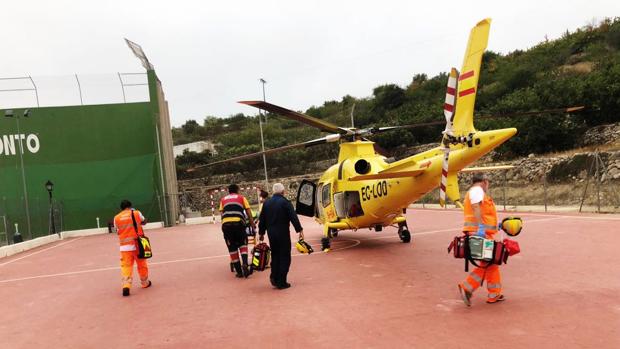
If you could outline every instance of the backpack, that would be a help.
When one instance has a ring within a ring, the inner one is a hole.
[[[269,246],[265,243],[261,242],[253,248],[252,253],[252,262],[250,266],[251,270],[264,271],[270,261],[271,255],[271,250]]]

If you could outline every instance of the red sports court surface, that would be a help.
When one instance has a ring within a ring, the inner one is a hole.
[[[411,244],[401,244],[393,227],[379,233],[372,231],[342,232],[334,242],[333,252],[294,256],[289,279],[293,286],[286,290],[271,289],[267,271],[253,274],[249,279],[236,279],[229,270],[227,251],[218,225],[187,226],[149,231],[155,254],[149,263],[153,288],[139,289],[135,279],[131,297],[121,297],[118,246],[114,234],[66,240],[0,260],[0,348],[287,348],[291,347],[366,348],[524,348],[620,348],[620,267],[618,241],[620,215],[567,215],[522,213],[525,223],[524,232],[517,238],[523,251],[502,267],[504,292],[508,300],[500,304],[486,305],[484,289],[475,294],[473,307],[467,308],[460,299],[456,286],[465,276],[462,262],[445,253],[448,243],[460,228],[461,211],[414,209],[406,213],[415,238]],[[302,219],[307,239],[319,250],[320,226],[309,219]]]

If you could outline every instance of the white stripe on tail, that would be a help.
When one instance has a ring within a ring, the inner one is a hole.
[[[448,167],[449,154],[450,150],[449,145],[445,145],[447,146],[443,149],[444,153],[444,156],[442,168],[442,171],[440,187],[440,203],[441,207],[444,207],[446,202],[446,189],[447,185]]]
[[[448,81],[445,100],[444,107],[444,115],[446,119],[446,127],[444,133],[453,136],[453,124],[454,114],[456,107],[456,98],[457,86],[459,73],[456,68],[451,68],[451,70]]]

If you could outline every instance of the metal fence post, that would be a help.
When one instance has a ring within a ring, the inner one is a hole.
[[[545,212],[549,211],[548,210],[547,205],[547,173],[545,173],[543,177],[544,198],[544,202]]]
[[[504,170],[503,173],[503,184],[502,188],[503,196],[503,208],[505,212],[506,210],[506,191],[507,179],[506,170]]]
[[[83,99],[82,94],[80,80],[79,82],[78,76],[76,73],[75,76],[77,82],[78,88],[80,99],[81,105],[83,105]]]
[[[600,199],[600,191],[601,173],[600,162],[602,162],[602,160],[600,159],[598,151],[596,151],[594,156],[595,156],[594,162],[595,161],[596,162],[595,173],[596,184],[597,200],[597,212],[599,213],[601,212]]]
[[[118,72],[118,77],[121,85],[123,97],[124,103],[126,103],[126,97],[125,93],[123,80],[122,80],[120,72]]]
[[[29,75],[28,77],[30,80],[34,88],[36,100],[37,102],[37,107],[40,107],[39,100],[38,91],[35,83],[31,76]]]
[[[587,175],[586,182],[582,197],[579,210],[580,214],[582,212],[582,208],[585,201],[588,187],[589,183],[590,177],[592,174],[592,172],[594,164],[594,160],[593,160],[590,167],[589,172],[588,170]]]

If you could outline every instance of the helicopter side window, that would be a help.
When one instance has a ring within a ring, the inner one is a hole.
[[[322,195],[322,203],[323,207],[325,207],[329,206],[331,202],[330,195],[330,184],[328,183],[324,185],[321,191]]]
[[[346,191],[345,194],[345,204],[347,211],[347,217],[356,217],[364,215],[361,203],[359,191]]]
[[[345,193],[343,192],[336,192],[338,193],[334,193],[334,204],[336,212],[336,214],[339,218],[343,218],[346,217],[345,198]]]

